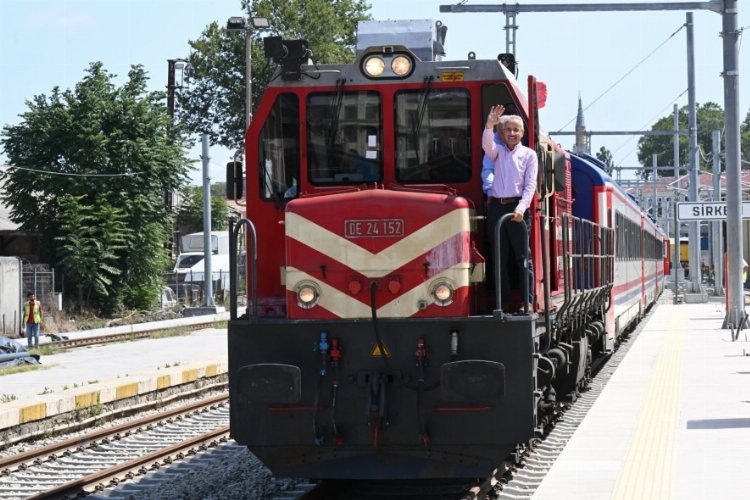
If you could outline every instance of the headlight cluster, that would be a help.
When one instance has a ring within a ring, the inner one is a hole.
[[[369,78],[404,78],[410,75],[414,67],[414,62],[412,58],[405,54],[394,54],[373,54],[368,56],[363,60],[362,69],[365,76]]]
[[[320,300],[321,292],[320,286],[313,281],[307,280],[298,283],[295,288],[298,306],[305,309],[310,309],[316,306]],[[436,305],[443,307],[450,305],[453,301],[455,294],[455,285],[449,280],[445,278],[440,278],[431,283],[430,288],[430,293]],[[392,280],[389,284],[389,290],[393,293],[397,293],[399,290],[391,288],[393,284],[398,282]]]

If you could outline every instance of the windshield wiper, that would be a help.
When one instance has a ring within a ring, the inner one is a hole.
[[[413,124],[412,129],[412,140],[417,161],[417,166],[421,165],[419,158],[419,136],[425,111],[426,111],[428,98],[432,88],[431,85],[434,78],[432,75],[425,77],[424,81],[425,87],[419,98],[416,116],[416,123]]]
[[[335,96],[335,99],[332,104],[333,112],[329,123],[327,139],[326,142],[329,148],[333,146],[335,142],[338,128],[340,114],[344,93],[345,79],[337,79],[337,92]]]

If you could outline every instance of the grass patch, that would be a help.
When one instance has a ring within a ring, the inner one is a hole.
[[[36,354],[42,356],[47,356],[51,355],[56,354],[64,350],[56,346],[50,345],[43,345],[39,347],[27,349],[30,354]]]
[[[80,317],[76,319],[76,323],[78,330],[86,330],[102,328],[106,327],[110,320],[105,319],[95,318],[82,318]]]
[[[179,336],[186,336],[190,334],[193,330],[188,327],[180,327],[169,329],[156,331],[150,334],[150,338],[158,339],[159,338],[165,338]]]
[[[228,321],[217,321],[213,323],[212,327],[216,329],[227,329],[228,327]]]
[[[21,365],[4,368],[0,368],[0,376],[26,372],[47,369],[57,365],[38,365],[24,364],[26,365]]]

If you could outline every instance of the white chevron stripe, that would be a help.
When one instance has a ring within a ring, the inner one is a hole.
[[[296,240],[368,277],[375,278],[382,277],[439,245],[457,234],[470,231],[470,209],[464,208],[454,210],[414,232],[402,238],[397,242],[378,253],[373,253],[295,213],[287,212],[285,218],[286,236]]]
[[[413,288],[377,309],[378,317],[410,317],[419,311],[419,301],[424,300],[428,305],[434,302],[429,290],[430,283],[439,278],[446,278],[452,281],[458,289],[467,286],[469,282],[468,263],[459,263]],[[370,306],[325,283],[302,271],[292,268],[287,269],[287,289],[295,293],[295,285],[303,280],[315,282],[321,289],[319,305],[341,318],[371,318]],[[367,294],[367,288],[360,293]]]

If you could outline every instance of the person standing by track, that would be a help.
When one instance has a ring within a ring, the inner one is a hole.
[[[28,347],[31,348],[33,343],[33,347],[38,348],[39,344],[39,335],[42,319],[42,310],[41,303],[37,301],[34,293],[29,293],[27,296],[28,300],[24,303],[23,312],[23,326],[25,324]]]
[[[482,137],[482,146],[486,156],[482,171],[483,190],[487,196],[487,219],[494,262],[498,262],[497,253],[495,246],[494,229],[499,219],[505,214],[513,214],[510,222],[503,227],[501,238],[501,269],[506,271],[512,253],[521,280],[526,272],[528,281],[529,305],[534,303],[533,268],[529,250],[529,242],[519,223],[526,223],[527,234],[531,233],[530,215],[529,208],[535,192],[538,163],[536,152],[520,143],[524,134],[524,124],[522,118],[516,115],[504,115],[505,105],[491,106]],[[507,279],[501,279],[502,309],[509,308],[510,287]],[[499,124],[500,145],[495,142],[494,127]],[[524,249],[529,256],[527,269],[525,269],[523,257]],[[507,277],[507,272],[501,272],[501,276]]]

